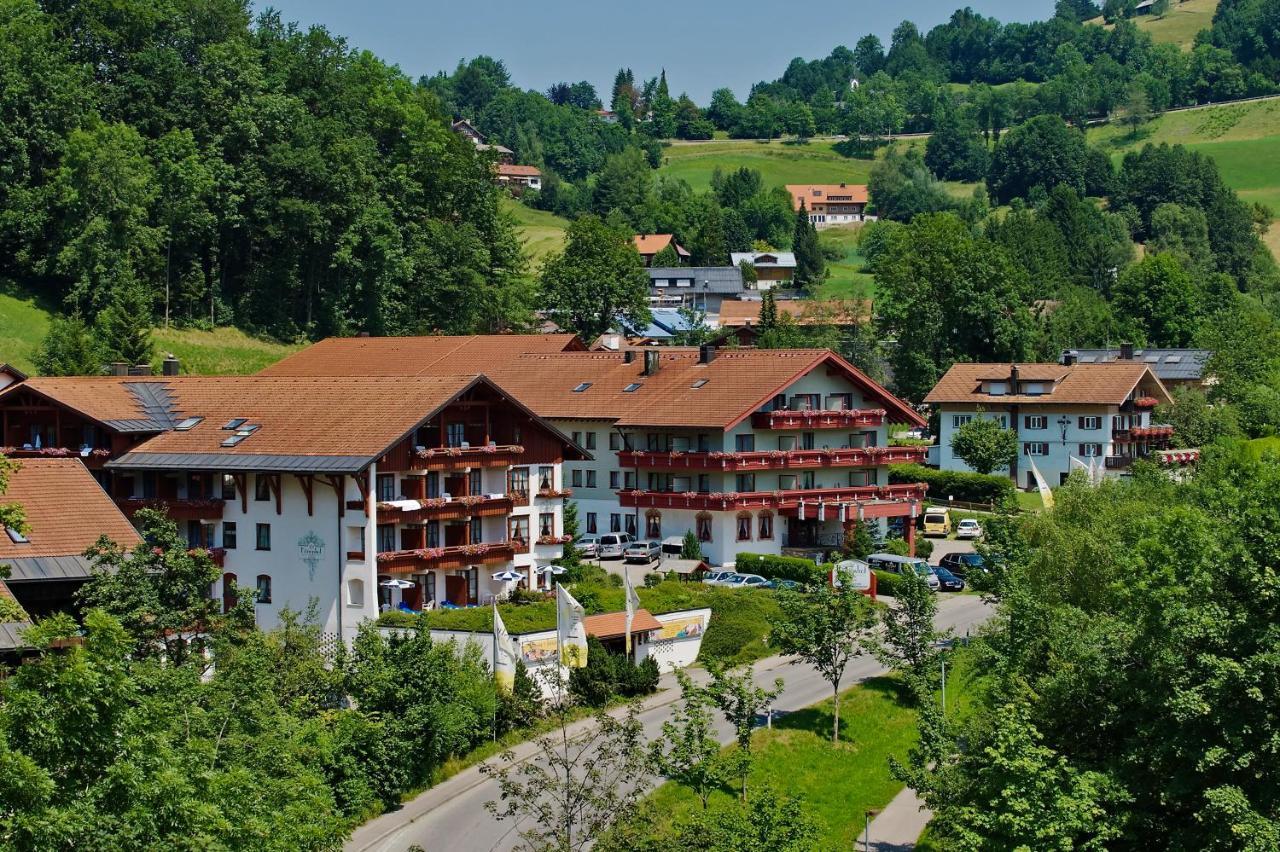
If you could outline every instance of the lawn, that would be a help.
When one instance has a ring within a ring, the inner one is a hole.
[[[828,277],[817,289],[815,298],[844,300],[857,299],[873,300],[875,291],[873,276],[862,271],[865,261],[858,248],[861,225],[830,227],[819,232],[820,240],[824,246],[830,246],[841,254],[838,260],[828,262]]]
[[[563,248],[568,221],[551,213],[531,208],[505,195],[501,199],[500,204],[502,211],[511,214],[515,220],[522,239],[534,265],[534,271],[546,256]]]
[[[1195,36],[1200,30],[1209,28],[1212,22],[1212,18],[1218,4],[1218,0],[1185,0],[1181,2],[1174,0],[1170,5],[1170,11],[1163,16],[1142,15],[1134,18],[1138,28],[1149,33],[1155,43],[1174,43],[1189,51],[1193,45]],[[1104,25],[1100,16],[1089,23]]]
[[[780,186],[791,183],[867,183],[873,160],[846,157],[836,152],[831,141],[812,141],[804,145],[777,141],[759,142],[744,140],[725,140],[692,145],[673,145],[664,149],[664,161],[658,176],[683,179],[696,191],[704,191],[709,188],[713,171],[718,168],[725,172],[745,167],[760,171],[766,186]]]
[[[185,372],[205,374],[245,374],[255,372],[297,350],[301,346],[281,344],[254,338],[235,328],[221,328],[211,331],[170,328],[155,330],[154,337],[157,363],[166,353],[172,353],[181,360]],[[28,373],[35,373],[34,358],[49,326],[50,311],[14,285],[0,286],[0,361],[10,363]]]
[[[909,705],[900,681],[893,677],[873,678],[842,693],[840,741],[834,748],[830,740],[833,704],[830,699],[797,712],[774,718],[773,730],[759,729],[752,738],[756,760],[748,788],[770,786],[789,795],[803,795],[820,823],[820,849],[841,850],[852,849],[864,826],[864,812],[884,807],[904,786],[891,776],[887,759],[892,755],[903,761],[917,738],[914,709]],[[948,715],[968,713],[976,678],[967,652],[953,654],[948,666]],[[696,797],[678,784],[668,782],[650,796],[664,831],[683,815],[700,806]],[[711,808],[730,806],[736,796],[733,789],[716,790],[711,799]]]

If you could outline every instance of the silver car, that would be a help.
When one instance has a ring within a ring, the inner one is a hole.
[[[629,562],[636,562],[651,563],[661,557],[661,543],[657,541],[638,541],[628,546],[624,553],[624,561]]]
[[[755,588],[765,586],[768,582],[764,577],[754,574],[734,574],[731,578],[721,584],[731,588]]]
[[[594,534],[580,536],[575,545],[579,555],[590,558],[594,558],[598,556],[599,548],[599,536]]]
[[[606,533],[599,536],[597,548],[597,554],[599,558],[622,558],[625,551],[632,541],[632,537],[626,533]]]
[[[702,582],[709,585],[721,585],[727,580],[738,575],[733,570],[718,570],[709,572],[703,577]]]

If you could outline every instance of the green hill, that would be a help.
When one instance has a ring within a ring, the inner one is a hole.
[[[185,371],[200,374],[246,374],[256,372],[302,347],[256,339],[235,328],[221,328],[211,331],[169,328],[156,330],[154,336],[157,358],[171,352],[181,360]],[[35,371],[33,358],[49,326],[50,312],[16,287],[9,285],[0,289],[0,362],[9,363],[30,374]]]
[[[1172,0],[1169,12],[1162,16],[1143,15],[1133,18],[1138,28],[1148,32],[1156,43],[1172,43],[1180,45],[1184,50],[1191,50],[1195,36],[1199,31],[1210,27],[1213,15],[1218,5],[1218,0]],[[1089,22],[1103,26],[1101,17]]]
[[[537,267],[546,256],[562,248],[565,241],[565,232],[569,224],[567,220],[548,212],[530,208],[509,197],[503,196],[500,202],[501,210],[512,215],[531,258],[535,271]]]
[[[846,157],[836,152],[833,142],[816,140],[805,144],[785,143],[780,141],[760,142],[745,140],[718,140],[708,142],[672,144],[664,150],[664,162],[659,171],[660,176],[684,179],[696,192],[710,188],[712,174],[717,167],[724,171],[746,167],[760,171],[766,185],[772,186],[793,183],[866,183],[873,161]]]

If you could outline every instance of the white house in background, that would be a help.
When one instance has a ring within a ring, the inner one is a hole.
[[[382,604],[480,604],[515,585],[492,575],[513,570],[532,588],[546,581],[536,569],[561,555],[564,541],[562,460],[585,457],[566,438],[481,374],[411,377],[346,376],[321,353],[307,376],[33,378],[0,391],[0,406],[9,440],[29,434],[41,435],[39,453],[61,452],[86,458],[128,516],[145,507],[162,508],[185,529],[190,546],[209,549],[225,574],[213,593],[231,606],[238,588],[257,589],[259,624],[271,628],[283,606],[303,612],[314,601],[324,633],[350,641],[361,621],[376,617]],[[465,338],[448,341],[443,348],[468,351]],[[483,359],[466,359],[472,371],[483,365]]]
[[[1052,487],[1064,482],[1072,470],[1071,458],[1104,465],[1108,475],[1126,475],[1134,459],[1158,453],[1158,459],[1170,463],[1189,461],[1179,454],[1163,453],[1172,435],[1172,426],[1151,423],[1152,408],[1172,401],[1167,391],[1146,363],[1135,361],[1081,363],[1068,356],[1063,364],[954,364],[924,400],[937,408],[939,415],[939,467],[944,470],[971,470],[951,449],[951,438],[962,425],[976,418],[993,418],[1017,433],[1019,453],[1009,474],[1020,487],[1035,488],[1030,460]]]
[[[837,184],[803,185],[787,185],[786,189],[792,197],[793,209],[798,211],[803,203],[811,223],[818,229],[875,220],[874,216],[867,215],[866,209],[870,202],[867,185],[841,183]]]
[[[542,190],[542,176],[540,170],[533,166],[498,163],[495,167],[498,184],[509,188],[514,194],[519,195],[525,190]]]

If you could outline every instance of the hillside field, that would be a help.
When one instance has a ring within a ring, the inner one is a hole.
[[[536,273],[545,257],[563,248],[568,221],[549,212],[533,209],[505,195],[501,196],[500,205],[503,212],[512,214],[531,260],[532,271]]]
[[[225,327],[210,331],[171,328],[155,330],[154,339],[157,360],[170,352],[181,360],[185,372],[204,374],[247,374],[256,372],[302,347],[257,339],[234,328]],[[35,373],[34,357],[49,326],[50,312],[29,296],[11,284],[0,285],[0,360],[29,373]]]
[[[1199,31],[1210,27],[1213,15],[1218,5],[1218,0],[1186,0],[1179,2],[1172,0],[1169,12],[1163,16],[1142,15],[1134,18],[1138,28],[1149,33],[1156,43],[1175,43],[1188,51],[1192,48],[1195,36]],[[1093,19],[1090,23],[1106,26],[1101,17]]]
[[[704,191],[710,188],[712,174],[717,167],[727,172],[744,166],[759,171],[767,186],[780,186],[790,183],[866,183],[873,160],[846,157],[836,152],[831,140],[814,140],[804,144],[777,141],[761,142],[749,140],[725,140],[699,143],[673,144],[664,149],[664,160],[658,176],[683,179],[696,191]]]

